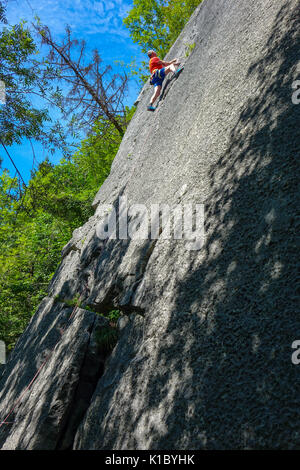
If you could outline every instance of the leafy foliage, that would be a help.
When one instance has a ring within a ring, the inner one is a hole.
[[[4,23],[8,23],[7,22],[5,14],[5,5],[3,1],[0,1],[0,22]]]
[[[189,57],[190,53],[191,54],[195,47],[195,43],[190,43],[192,44],[186,44],[186,48],[185,55],[187,57]]]
[[[26,24],[23,22],[16,25],[3,28],[0,32],[0,80],[5,83],[6,95],[6,105],[0,109],[0,133],[2,141],[7,145],[15,143],[21,143],[22,138],[39,140],[52,151],[57,147],[67,154],[66,141],[66,135],[59,121],[54,122],[50,130],[49,125],[51,120],[48,107],[36,107],[33,103],[36,96],[43,100],[44,105],[54,104],[55,91],[48,75],[39,64],[35,58],[38,53],[35,43]]]
[[[0,244],[1,248],[0,257],[0,339],[5,341],[9,350],[13,347],[17,338],[21,334],[40,301],[46,294],[47,287],[60,261],[61,250],[71,237],[74,229],[83,224],[92,213],[91,202],[96,192],[109,174],[111,164],[121,142],[121,136],[111,122],[101,120],[94,125],[92,134],[83,141],[71,160],[63,160],[55,167],[46,160],[33,175],[25,194],[21,199],[16,197],[14,192],[17,186],[17,180],[12,178],[5,171],[0,177]],[[133,114],[133,110],[126,108],[127,122]]]
[[[109,324],[111,325],[106,326],[102,326],[96,333],[96,341],[99,349],[102,353],[107,354],[112,351],[112,350],[116,344],[118,339],[118,331],[116,327],[116,326]]]
[[[124,20],[124,23],[128,28],[133,41],[138,43],[141,47],[143,52],[147,52],[148,49],[153,49],[161,56],[165,55],[165,52],[170,40],[170,34],[166,19],[166,7],[168,3],[166,0],[133,0],[133,6],[128,15]]]
[[[116,324],[117,320],[119,319],[121,314],[120,311],[121,310],[111,310],[106,316],[108,317],[111,322]]]
[[[6,342],[9,349],[13,346],[17,337],[23,330],[31,315],[46,292],[47,285],[57,266],[62,245],[64,245],[72,232],[69,224],[55,219],[50,213],[37,210],[31,218],[21,206],[21,201],[15,201],[9,197],[7,189],[14,182],[4,173],[0,178],[1,192],[1,223],[0,240],[1,244],[0,263],[0,338]]]
[[[145,54],[150,49],[155,50],[159,57],[163,58],[180,33],[196,7],[201,3],[201,0],[133,0],[133,7],[129,12],[124,22],[127,27],[134,42],[138,43]],[[139,72],[142,81],[146,79],[145,71],[142,67]],[[146,69],[148,62],[142,63]]]

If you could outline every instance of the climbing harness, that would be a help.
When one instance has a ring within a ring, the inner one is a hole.
[[[150,80],[150,85],[153,85],[153,81],[155,73],[156,73],[157,69],[155,69],[151,75]]]

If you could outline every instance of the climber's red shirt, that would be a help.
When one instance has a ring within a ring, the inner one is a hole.
[[[160,64],[160,59],[158,57],[154,57],[150,59],[149,63],[150,73],[152,74],[154,70],[158,69],[159,70],[163,68],[163,66],[164,65]]]

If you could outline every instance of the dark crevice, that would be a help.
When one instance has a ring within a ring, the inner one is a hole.
[[[142,270],[140,277],[139,276],[139,281],[141,281],[144,275],[146,270],[151,256],[153,252],[158,241],[158,238],[155,238],[150,244],[143,258],[142,257],[141,272]],[[160,226],[159,235],[160,235],[162,231],[162,229]]]
[[[112,310],[117,309],[117,308],[116,304],[114,300],[115,300],[118,294],[116,290],[114,285],[109,288],[104,300],[100,302],[90,301],[84,308],[90,309],[95,312],[104,315],[104,316],[109,314]]]
[[[77,430],[89,406],[98,382],[104,371],[105,362],[109,354],[101,351],[95,344],[93,336],[94,331],[97,329],[96,315],[93,323],[88,330],[90,336],[87,345],[80,372],[78,383],[71,403],[69,409],[64,427],[59,436],[55,450],[72,450],[73,444]]]
[[[96,345],[96,338],[99,328],[97,324],[97,315],[88,331],[90,336],[86,346],[85,354],[82,363],[78,382],[73,397],[66,415],[65,423],[57,441],[56,450],[72,450],[73,444],[77,430],[89,407],[99,380],[103,375],[106,361],[111,353],[112,349],[104,349]],[[158,240],[154,240],[148,245],[144,251],[144,255],[138,268],[138,276],[134,276],[135,280],[129,287],[128,294],[128,299],[123,304],[120,298],[124,290],[123,282],[120,280],[114,283],[107,291],[104,301],[98,303],[94,302],[87,303],[88,299],[82,302],[80,307],[105,316],[109,314],[112,310],[118,309],[123,315],[138,314],[144,317],[144,310],[141,306],[133,305],[133,298],[137,288],[142,280],[151,256]],[[86,285],[89,279],[85,279]]]
[[[143,316],[145,311],[142,307],[130,304],[131,303],[121,304],[117,302],[112,302],[104,301],[106,302],[96,303],[92,303],[87,306],[83,307],[87,309],[89,308],[94,312],[98,313],[104,316],[104,317],[109,314],[112,310],[119,310],[122,314],[127,315],[134,313],[139,314]],[[140,280],[137,284],[137,286],[140,282]],[[138,287],[136,286],[135,290]]]
[[[133,305],[121,305],[118,307],[121,312],[126,315],[132,314],[135,313],[144,316],[146,310],[141,307]]]

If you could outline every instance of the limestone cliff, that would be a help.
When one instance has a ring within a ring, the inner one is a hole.
[[[19,341],[4,371],[0,386],[0,422],[17,405],[0,432],[0,446],[4,449],[192,449],[300,448],[299,367],[291,362],[292,342],[300,336],[296,291],[297,172],[300,143],[300,106],[292,103],[292,84],[297,79],[300,44],[300,9],[298,0],[204,0],[170,51],[168,57],[184,57],[185,69],[178,79],[168,82],[161,101],[155,113],[146,112],[151,90],[148,84],[143,89],[134,115],[113,164],[111,173],[94,200],[95,214],[85,225],[74,232],[73,238],[63,250],[63,259],[49,287],[49,293]],[[120,196],[127,197],[128,205],[143,204],[149,209],[154,204],[204,204],[205,240],[200,250],[190,250],[186,240],[165,239],[162,235],[153,240],[115,239],[99,240],[96,229],[104,219],[101,210],[104,204],[112,204],[118,209]],[[98,350],[95,336],[108,321],[96,313],[105,313],[115,308],[121,309],[118,342],[109,357]],[[72,310],[66,303],[80,294],[82,302],[70,321]],[[19,402],[19,397],[42,365],[42,372]],[[60,340],[61,328],[66,328]]]

